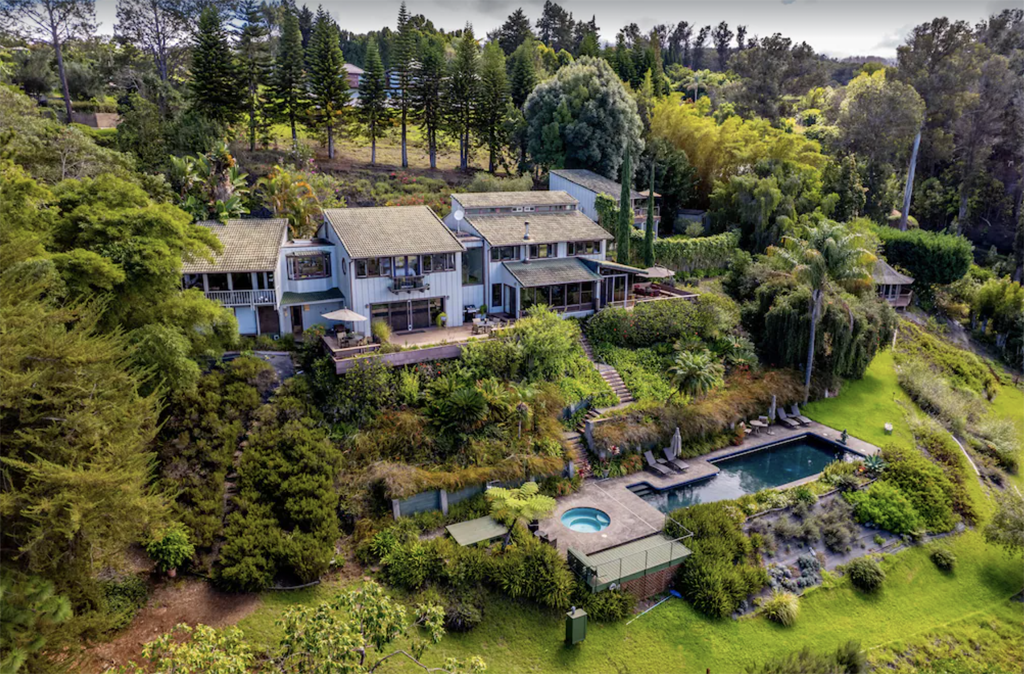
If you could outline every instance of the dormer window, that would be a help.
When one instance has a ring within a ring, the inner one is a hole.
[[[330,252],[313,252],[312,253],[292,254],[286,256],[286,265],[288,272],[289,280],[303,280],[329,277],[331,275]]]
[[[535,207],[531,206],[527,206],[523,207],[523,212],[533,212],[535,211]]]

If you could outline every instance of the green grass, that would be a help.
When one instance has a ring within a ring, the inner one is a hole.
[[[917,408],[899,386],[895,372],[893,352],[887,350],[879,353],[872,362],[862,379],[844,382],[838,397],[814,402],[800,409],[806,416],[818,422],[836,429],[847,429],[852,436],[881,447],[892,442],[909,447],[913,446],[913,436],[902,409],[893,400],[900,401],[913,410]],[[885,434],[884,425],[891,422],[894,429],[892,435]]]

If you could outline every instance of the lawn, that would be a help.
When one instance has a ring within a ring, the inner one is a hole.
[[[838,397],[810,403],[801,409],[804,414],[815,421],[839,430],[847,429],[851,435],[880,447],[894,442],[908,447],[913,446],[913,436],[900,407],[893,402],[900,401],[910,408],[916,410],[916,406],[899,386],[896,376],[893,353],[888,350],[878,353],[862,379],[844,382]],[[884,426],[887,422],[893,424],[894,429],[892,435],[885,434]]]
[[[967,672],[1002,671],[1024,654],[1024,633],[1020,629],[1020,604],[1009,599],[1024,587],[1024,568],[1000,549],[987,545],[976,529],[941,541],[957,556],[957,568],[951,575],[939,571],[929,559],[930,547],[914,548],[883,558],[888,580],[876,596],[863,595],[841,578],[833,588],[812,588],[800,602],[800,617],[795,626],[787,629],[758,617],[713,622],[699,614],[683,601],[672,599],[632,623],[591,624],[586,642],[575,648],[563,647],[564,621],[563,615],[493,595],[480,626],[468,634],[452,634],[427,653],[426,662],[436,667],[447,656],[463,658],[479,653],[487,662],[490,672],[706,672],[742,672],[756,660],[782,655],[806,646],[817,651],[830,651],[849,638],[859,640],[873,662],[895,666],[897,672],[913,672],[919,666]],[[913,407],[897,386],[891,352],[879,354],[862,380],[846,383],[839,397],[806,406],[807,416],[879,445],[894,441],[910,444],[913,436],[893,400],[900,400]],[[257,648],[273,645],[280,630],[273,624],[288,606],[328,598],[339,585],[327,585],[301,592],[264,594],[264,605],[239,625]],[[1014,419],[1020,428],[1024,398],[1019,390],[1004,388],[993,404],[994,413]],[[983,517],[991,510],[987,493],[976,481],[969,487]],[[398,663],[385,669],[392,672],[420,671]],[[887,420],[895,425],[892,437],[881,429]]]

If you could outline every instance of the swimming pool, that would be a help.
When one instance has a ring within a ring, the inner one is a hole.
[[[595,533],[607,528],[610,524],[610,518],[605,512],[595,508],[585,507],[580,507],[567,510],[561,517],[562,524],[574,531],[585,533]]]
[[[843,456],[845,450],[837,444],[813,434],[802,436],[755,448],[738,455],[728,456],[712,461],[721,471],[717,474],[705,479],[659,491],[652,489],[646,482],[629,488],[664,513],[694,504],[733,499],[765,489],[777,487],[818,474],[829,463]]]

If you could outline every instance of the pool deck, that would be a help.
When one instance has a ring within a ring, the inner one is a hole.
[[[646,483],[656,490],[665,490],[715,475],[721,470],[711,462],[725,457],[769,444],[802,436],[811,433],[840,444],[841,432],[813,421],[810,425],[792,429],[779,425],[770,426],[771,434],[765,431],[749,436],[738,446],[731,446],[685,461],[691,467],[684,473],[677,473],[667,476],[657,476],[647,470],[622,477],[600,480],[588,479],[576,494],[559,499],[552,515],[540,522],[540,530],[557,541],[557,547],[563,554],[571,547],[588,555],[643,538],[662,531],[666,515],[655,507],[629,490],[630,486]],[[568,510],[577,507],[597,508],[609,514],[612,523],[605,529],[595,533],[574,532],[561,524],[561,516]],[[847,439],[846,448],[863,455],[874,455],[881,450],[877,447],[851,436]],[[815,475],[780,487],[785,488],[817,479]]]

